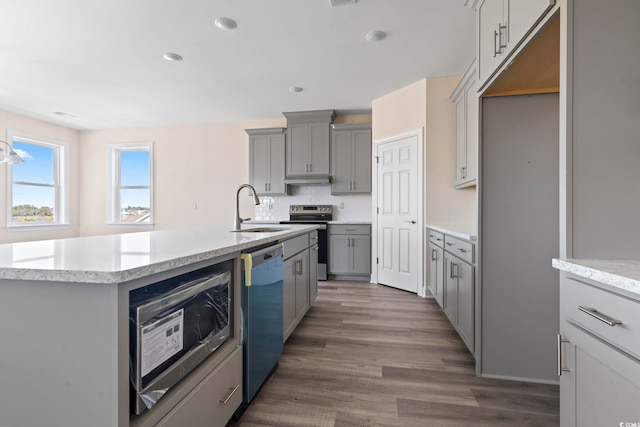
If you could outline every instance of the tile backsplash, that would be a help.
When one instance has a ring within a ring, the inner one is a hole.
[[[370,221],[372,215],[371,194],[361,194],[334,196],[330,194],[331,187],[328,185],[321,185],[319,186],[296,186],[292,187],[292,193],[288,196],[264,196],[260,197],[261,204],[255,207],[255,214],[254,219],[264,221],[281,221],[289,219],[289,206],[294,204],[303,205],[333,205],[334,210],[333,214],[334,220],[341,221]]]

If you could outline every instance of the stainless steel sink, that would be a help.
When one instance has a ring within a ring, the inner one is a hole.
[[[289,229],[290,228],[282,227],[257,227],[255,228],[251,228],[236,230],[231,230],[232,232],[251,233],[267,233],[284,231]]]

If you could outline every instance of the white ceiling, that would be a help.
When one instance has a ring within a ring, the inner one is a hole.
[[[473,9],[465,7],[463,0],[360,0],[354,5],[331,7],[328,0],[0,0],[0,109],[14,112],[80,130],[280,118],[281,112],[332,108],[344,113],[370,110],[372,100],[426,77],[462,74],[474,56],[475,17]],[[231,17],[239,26],[233,31],[222,31],[213,24],[217,17]],[[364,35],[371,30],[385,30],[388,38],[378,43],[366,42]],[[183,62],[171,63],[162,58],[164,52],[174,52],[183,56]],[[304,92],[291,93],[289,86],[303,86]],[[70,113],[77,117],[57,116],[54,112]]]

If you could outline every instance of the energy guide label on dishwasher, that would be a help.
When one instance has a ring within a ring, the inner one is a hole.
[[[167,360],[182,350],[183,346],[184,308],[179,310],[152,323],[145,326],[141,329],[141,373],[143,377]]]

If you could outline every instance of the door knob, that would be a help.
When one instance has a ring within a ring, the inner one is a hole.
[[[409,220],[403,222],[408,223],[415,224],[418,222],[415,220],[407,221]]]

